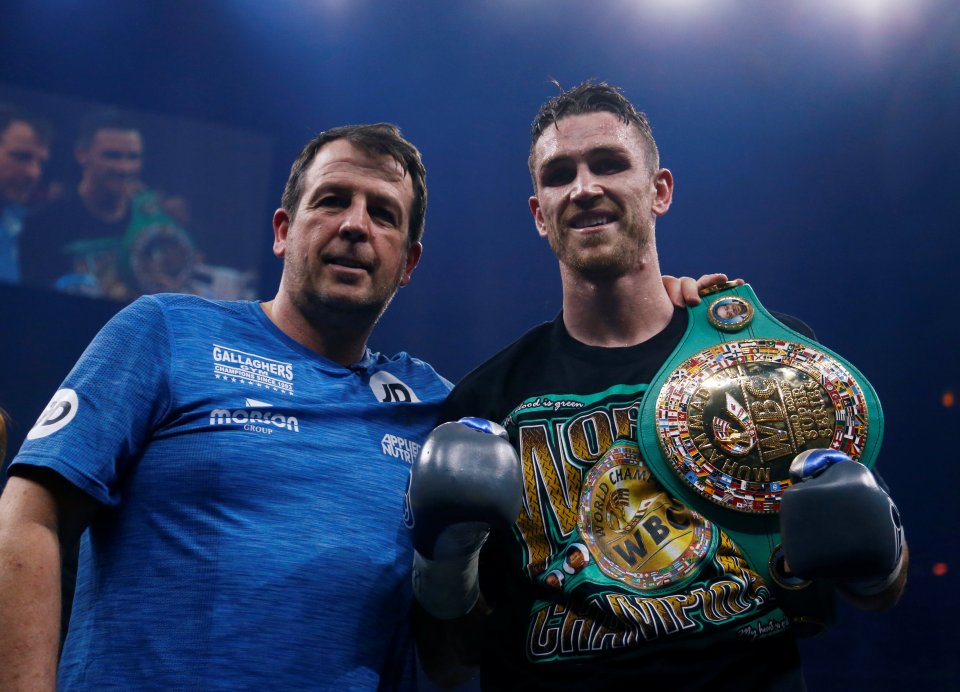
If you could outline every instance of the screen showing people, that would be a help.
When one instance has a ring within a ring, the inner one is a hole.
[[[267,212],[271,147],[268,137],[186,120],[0,86],[0,281],[38,288],[127,302],[147,293],[175,292],[227,299],[253,298],[256,294],[262,229],[257,222]]]

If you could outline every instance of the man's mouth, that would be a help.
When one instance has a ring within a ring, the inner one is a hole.
[[[606,213],[594,212],[580,214],[574,217],[570,223],[571,227],[577,229],[586,229],[601,226],[612,222],[616,220],[616,216]]]
[[[346,257],[324,257],[324,263],[349,269],[353,269],[369,271],[367,264],[359,260]]]

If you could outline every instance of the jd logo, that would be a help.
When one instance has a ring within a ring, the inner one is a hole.
[[[388,372],[380,371],[372,375],[370,379],[370,387],[378,401],[386,403],[402,403],[419,402],[419,399],[410,387]]]
[[[76,392],[71,389],[62,389],[55,393],[31,430],[27,433],[27,439],[32,440],[45,437],[61,429],[71,422],[77,413],[78,401]]]

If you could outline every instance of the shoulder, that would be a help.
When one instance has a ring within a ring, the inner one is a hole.
[[[250,301],[219,301],[183,294],[151,294],[140,297],[119,311],[108,323],[103,331],[129,333],[131,339],[137,341],[153,337],[162,332],[169,335],[174,331],[211,331],[211,324],[221,323],[232,318],[246,319],[250,312]]]
[[[413,378],[423,385],[429,386],[441,392],[445,396],[453,387],[452,383],[442,376],[428,363],[405,352],[399,352],[391,356],[375,352],[371,354],[373,369],[385,371],[400,377]]]
[[[542,371],[553,332],[555,322],[546,322],[533,328],[470,372],[458,382],[448,398],[441,413],[443,420],[454,420],[466,415],[480,416],[493,420],[501,419],[503,405],[517,389],[523,389],[529,378],[527,373]]]
[[[87,213],[78,196],[73,193],[60,198],[29,209],[25,219],[25,225],[29,227],[30,225],[42,226],[53,221],[73,216],[79,213]]]
[[[544,346],[548,343],[556,321],[542,323],[529,330],[513,342],[492,356],[468,373],[457,385],[456,389],[465,388],[500,377],[514,369],[518,363],[532,357],[539,357]]]
[[[48,215],[56,215],[64,213],[67,210],[72,210],[82,205],[80,198],[75,192],[73,192],[49,201],[43,202],[29,209],[28,218],[41,218]]]
[[[124,310],[147,312],[153,311],[182,317],[186,315],[194,317],[204,315],[230,317],[228,316],[245,317],[250,315],[253,302],[243,300],[237,301],[217,300],[188,294],[166,293],[159,293],[139,297]]]
[[[791,329],[809,338],[816,340],[816,336],[814,330],[806,323],[802,320],[791,315],[771,310],[770,312],[773,317]]]

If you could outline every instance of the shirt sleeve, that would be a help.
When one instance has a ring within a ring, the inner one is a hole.
[[[483,387],[478,385],[475,378],[469,378],[454,387],[442,405],[439,419],[440,423],[458,420],[467,416],[484,418],[499,423],[494,403],[496,398],[494,391],[485,391]]]
[[[24,465],[49,468],[101,503],[115,507],[120,501],[121,481],[138,459],[145,444],[170,407],[168,378],[171,349],[168,326],[162,304],[153,296],[139,299],[112,318],[91,342],[38,419],[8,470],[12,476]]]
[[[802,320],[793,316],[788,314],[771,311],[771,314],[778,320],[795,331],[811,339],[816,340],[816,336],[813,329]]]

